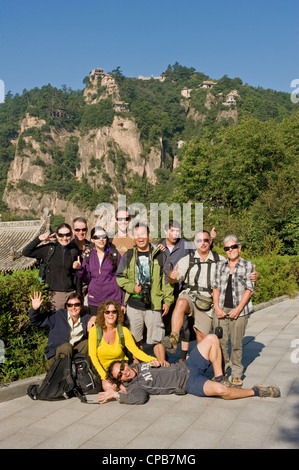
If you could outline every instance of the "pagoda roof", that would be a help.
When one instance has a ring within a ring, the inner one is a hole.
[[[49,231],[50,225],[50,218],[48,213],[44,213],[44,216],[39,220],[30,220],[18,221],[0,222],[0,272],[9,273],[18,270],[24,270],[32,268],[36,263],[36,259],[23,256],[22,251],[27,244],[40,234]]]

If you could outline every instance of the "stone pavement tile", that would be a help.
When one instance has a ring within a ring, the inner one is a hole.
[[[38,449],[74,449],[78,448],[91,438],[98,433],[98,427],[93,425],[87,424],[82,424],[79,420],[64,428],[60,431],[48,437],[40,443],[33,448]]]
[[[86,414],[86,410],[81,412],[70,408],[61,408],[59,410],[44,416],[27,427],[28,432],[35,434],[42,434],[46,436],[54,435],[58,433],[69,426],[73,423],[81,419]]]
[[[32,434],[23,430],[8,436],[0,441],[0,449],[32,449],[45,439],[45,436],[36,434]]]
[[[264,448],[291,449],[299,449],[299,409],[298,405],[299,401],[299,380],[297,376],[289,388],[289,392],[285,399],[282,407],[280,411],[277,415],[273,426],[264,444]]]
[[[116,448],[124,448],[140,435],[162,416],[167,414],[176,408],[176,403],[182,398],[174,395],[168,396],[151,397],[149,402],[144,405],[138,405],[134,406],[128,405],[123,405],[116,402],[112,402],[99,406],[106,417],[105,421],[105,427],[95,436],[90,440],[84,444],[81,448]],[[90,421],[91,417],[93,425],[95,422],[95,414],[98,421],[100,414],[93,412],[92,416],[85,417],[84,422]],[[99,425],[102,426],[104,424],[99,419]]]

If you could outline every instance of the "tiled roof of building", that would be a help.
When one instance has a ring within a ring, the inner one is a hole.
[[[49,230],[50,223],[49,222],[49,214],[45,212],[44,216],[39,220],[14,221],[8,222],[0,222],[0,272],[12,272],[18,270],[25,270],[34,266],[36,262],[35,259],[26,257],[22,255],[23,248],[38,235]]]

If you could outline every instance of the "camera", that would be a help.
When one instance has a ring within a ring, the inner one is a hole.
[[[223,336],[223,328],[221,326],[217,326],[215,329],[215,335],[219,338],[217,339],[221,339]]]
[[[140,292],[142,302],[146,305],[148,305],[151,303],[150,290],[150,285],[147,283],[143,283],[145,284],[141,284],[141,294]]]

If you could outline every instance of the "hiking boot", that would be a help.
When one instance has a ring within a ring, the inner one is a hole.
[[[162,340],[161,342],[167,351],[167,352],[172,353],[172,354],[176,352],[178,343],[179,341],[179,337],[177,333],[173,332],[169,335],[171,336],[165,336]]]
[[[267,397],[276,398],[280,397],[281,395],[279,387],[275,386],[276,385],[270,386],[256,385],[252,388],[254,388],[258,389],[259,393],[259,397],[263,398]]]
[[[243,384],[243,382],[241,378],[239,377],[232,377],[231,381],[233,386],[237,387],[241,387]]]
[[[215,380],[215,378],[214,376],[211,380],[215,382],[216,383],[220,383],[228,387],[232,387],[233,385],[229,380],[227,376],[223,376],[225,377],[219,382]]]

